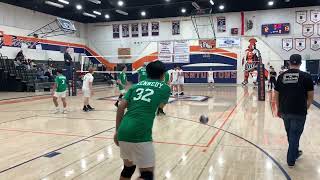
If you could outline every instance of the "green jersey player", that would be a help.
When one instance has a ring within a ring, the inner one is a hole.
[[[122,71],[119,75],[117,82],[118,87],[120,92],[120,94],[116,103],[115,104],[116,107],[118,107],[118,105],[123,96],[125,95],[126,91],[127,78],[126,74],[127,68],[124,64],[121,68],[121,72]]]
[[[56,112],[54,113],[58,113],[60,111],[58,106],[58,98],[61,98],[61,100],[63,104],[63,113],[66,113],[66,109],[67,105],[66,100],[67,80],[65,76],[62,74],[62,70],[60,69],[57,70],[57,75],[55,79],[55,83],[53,87],[52,93],[53,97],[53,101],[56,108]]]
[[[152,129],[156,111],[157,111],[158,107],[163,107],[168,101],[170,94],[170,89],[168,85],[163,82],[165,70],[164,64],[159,61],[155,61],[148,64],[146,68],[148,77],[145,81],[142,81],[130,88],[118,107],[116,121],[116,132],[114,136],[114,141],[120,148],[120,155],[124,163],[124,168],[121,173],[121,179],[130,179],[137,165],[140,169],[140,179],[153,179],[153,174],[155,163],[155,154],[152,139]],[[128,111],[125,113],[125,108]]]
[[[145,66],[144,66],[137,71],[139,76],[139,82],[143,81],[147,79],[147,74]]]

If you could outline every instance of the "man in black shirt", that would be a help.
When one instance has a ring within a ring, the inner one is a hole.
[[[270,74],[269,72],[270,76],[269,82],[268,86],[268,89],[271,90],[275,87],[277,75],[277,73],[271,65],[270,70]],[[270,84],[270,88],[269,86]]]
[[[68,49],[66,49],[64,55],[64,60],[66,72],[66,76],[69,81],[72,77],[72,58],[68,51]]]
[[[287,154],[287,162],[289,167],[294,167],[296,160],[302,155],[302,151],[299,150],[299,143],[302,132],[303,132],[306,119],[307,111],[311,105],[313,101],[314,93],[314,88],[312,79],[311,75],[305,72],[300,71],[299,69],[301,65],[301,56],[297,54],[293,54],[290,58],[290,68],[285,72],[279,76],[276,84],[275,91],[275,98],[279,116],[284,120],[285,129],[286,129],[289,146]]]

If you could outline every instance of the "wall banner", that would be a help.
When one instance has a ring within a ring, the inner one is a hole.
[[[315,38],[310,38],[310,44],[311,42],[310,47],[310,48],[315,51],[318,51],[320,48],[320,37],[313,37]]]
[[[122,24],[122,37],[129,37],[129,24]]]
[[[133,23],[135,24],[131,24],[131,37],[139,37],[139,24],[137,23]]]
[[[306,49],[306,39],[304,38],[296,38],[295,41],[295,49],[299,51],[304,51],[302,50]]]
[[[224,17],[217,17],[217,31],[221,33],[224,32],[226,32],[226,18]]]
[[[307,37],[311,37],[314,33],[314,24],[303,24],[302,27],[302,32],[303,36]]]
[[[174,62],[177,63],[189,63],[190,61],[190,50],[189,46],[188,41],[175,41],[174,44]]]
[[[149,36],[149,26],[148,25],[150,24],[146,23],[141,23],[142,35],[143,37],[148,36]]]
[[[296,11],[296,22],[300,24],[302,24],[306,22],[307,20],[307,11]]]
[[[283,49],[287,51],[289,51],[293,49],[293,39],[291,38],[285,38],[283,39],[282,40],[282,49]]]
[[[173,21],[172,24],[172,35],[179,35],[180,33],[180,21]]]
[[[152,30],[151,28],[152,34],[152,36],[159,36],[159,22],[154,22],[150,23],[152,24]]]
[[[113,30],[113,38],[120,38],[120,25],[116,24],[114,24],[113,26],[112,24]]]
[[[158,60],[163,62],[166,63],[172,63],[173,61],[173,42],[171,41],[163,41],[158,43]]]
[[[234,38],[217,38],[216,41],[216,47],[219,48],[227,48],[236,47],[240,47],[241,42],[240,38],[236,38],[236,37]]]

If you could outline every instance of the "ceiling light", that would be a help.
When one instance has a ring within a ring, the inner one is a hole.
[[[273,6],[274,5],[274,1],[269,1],[268,4],[269,6]]]
[[[97,15],[101,15],[101,12],[97,11],[93,11],[93,13]]]
[[[96,4],[101,4],[101,1],[99,0],[87,0],[89,1]]]
[[[124,2],[121,0],[119,2],[118,0],[118,4],[117,2],[118,6],[120,6],[120,7],[124,5]]]
[[[57,0],[60,2],[68,5],[70,3],[68,1],[64,0]]]
[[[170,2],[170,0],[165,0],[166,2]]]
[[[141,14],[141,16],[146,16],[146,12],[144,11],[142,11]]]
[[[108,15],[107,13],[105,16],[106,19],[109,19],[110,17],[109,13]]]
[[[45,1],[45,4],[53,6],[59,8],[63,8],[65,7],[61,4],[56,3],[51,1]]]
[[[287,3],[291,1],[289,0],[285,0],[286,3],[287,1]]]
[[[94,18],[96,18],[96,16],[92,14],[84,12],[83,15],[86,16]]]
[[[127,15],[129,14],[127,12],[120,10],[116,10],[116,12],[120,14],[128,16]]]
[[[223,10],[225,8],[224,5],[220,5],[219,8],[221,10]]]
[[[82,8],[82,5],[78,4],[77,6],[76,4],[76,9],[79,10],[83,9]]]
[[[192,6],[196,9],[199,10],[200,8],[200,7],[196,2],[192,2]]]
[[[182,8],[181,11],[182,13],[186,13],[186,9],[184,8]]]
[[[213,5],[214,5],[214,4],[213,0],[210,0],[210,4]]]

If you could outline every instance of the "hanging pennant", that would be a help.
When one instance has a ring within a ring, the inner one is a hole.
[[[139,28],[138,23],[134,23],[136,24],[131,24],[131,37],[138,37],[139,35]]]
[[[152,36],[159,36],[159,22],[154,22],[150,23],[152,24],[152,30],[151,28],[152,34]]]
[[[318,51],[320,48],[320,37],[313,37],[315,38],[310,38],[311,47],[310,48],[315,51]]]
[[[318,29],[317,27],[318,31],[318,35],[320,36],[320,24],[317,25]]]
[[[302,27],[302,32],[303,36],[308,37],[312,36],[314,33],[314,24],[303,24]]]
[[[289,51],[293,49],[293,39],[291,38],[285,38],[283,39],[282,40],[282,49],[283,49],[287,51]]]
[[[122,24],[122,37],[129,37],[129,24]]]
[[[113,38],[120,38],[120,25],[116,24],[114,24],[113,27]]]
[[[180,21],[173,21],[172,24],[172,35],[179,35],[180,33]]]
[[[320,22],[320,11],[316,10],[311,10],[310,13],[310,20],[315,23],[316,23]]]
[[[304,51],[302,50],[306,49],[306,39],[304,38],[296,38],[295,41],[295,49],[299,51]]]
[[[143,36],[149,36],[149,30],[148,23],[141,23],[142,35]]]
[[[297,11],[296,14],[296,22],[300,24],[302,24],[306,22],[307,20],[307,11]]]
[[[224,17],[217,17],[217,31],[220,32],[226,32],[226,18]]]

